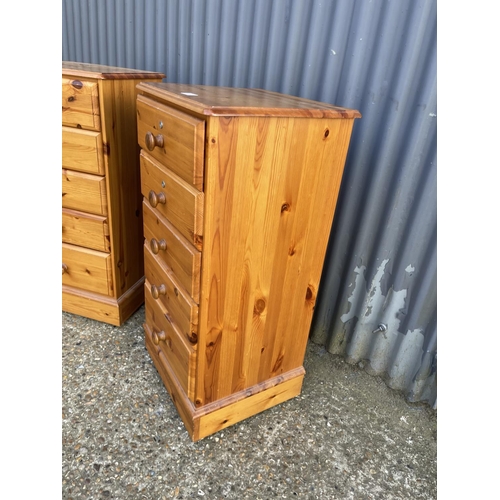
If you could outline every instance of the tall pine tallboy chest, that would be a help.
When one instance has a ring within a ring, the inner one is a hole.
[[[304,374],[303,361],[326,250],[354,120],[361,116],[358,111],[262,90],[144,82],[137,85],[137,120],[143,202],[145,283],[145,344],[193,442],[300,394]]]
[[[139,151],[136,138],[136,85],[143,80],[161,81],[165,74],[85,63],[63,62],[62,67],[62,310],[119,326],[144,302],[143,241],[139,165]]]

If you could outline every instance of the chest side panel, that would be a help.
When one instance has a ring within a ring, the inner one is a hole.
[[[202,271],[199,327],[197,404],[201,405],[219,399],[295,369],[302,365],[318,287],[350,136],[353,120],[279,117],[211,117],[207,129],[207,154],[205,186],[204,251],[202,257]]]

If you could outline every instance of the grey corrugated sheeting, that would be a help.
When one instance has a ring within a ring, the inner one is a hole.
[[[127,0],[63,0],[63,59],[160,71],[168,75],[165,81],[226,86],[265,88],[360,110],[363,116],[355,124],[311,332],[312,341],[384,378],[391,387],[403,391],[409,401],[424,401],[437,406],[436,192],[436,17],[436,0],[341,0],[337,1],[265,0]],[[388,329],[373,333],[381,323]]]

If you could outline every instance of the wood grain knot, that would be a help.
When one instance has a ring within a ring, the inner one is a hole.
[[[68,96],[68,102],[72,102],[75,101],[75,97],[74,96],[70,96],[69,98]]]
[[[282,352],[280,352],[277,358],[273,368],[272,371],[273,373],[277,372],[280,368],[283,362],[284,357],[284,353]]]
[[[286,212],[284,211],[289,211],[290,209],[290,205],[288,203],[284,203],[281,207],[281,213]]]
[[[309,287],[308,286],[306,293],[306,300],[308,300],[308,301],[312,299],[314,295],[312,289]]]
[[[324,138],[327,138],[329,135],[329,129],[326,129],[324,133]]]
[[[264,311],[266,307],[266,303],[265,300],[262,299],[258,299],[255,303],[254,308],[254,315],[259,315]]]
[[[216,143],[216,139],[214,138],[212,138],[211,141],[214,145]]]
[[[200,399],[196,399],[195,401],[195,405],[198,406],[199,406],[203,403],[202,402]]]

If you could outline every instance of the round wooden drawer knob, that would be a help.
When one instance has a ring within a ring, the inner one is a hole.
[[[164,193],[163,192],[155,193],[152,189],[149,193],[148,197],[149,203],[150,203],[152,207],[156,207],[159,203],[161,204],[165,204],[166,202],[166,197]]]
[[[157,286],[153,284],[152,286],[151,284],[151,293],[154,299],[158,299],[160,295],[166,295],[166,288],[164,284],[162,284],[159,286]]]
[[[160,250],[166,251],[167,246],[166,240],[162,239],[159,241],[154,238],[152,238],[150,242],[150,246],[152,251],[154,254],[158,254]]]
[[[145,140],[146,146],[149,151],[153,151],[155,147],[158,147],[163,148],[164,146],[164,139],[162,135],[160,134],[156,135],[156,136],[152,133],[148,131],[145,136]]]
[[[165,341],[166,339],[166,335],[164,331],[159,331],[161,332],[153,332],[152,337],[153,343],[158,346],[160,341]]]
[[[68,268],[66,264],[62,263],[62,274],[65,274],[68,270]]]

